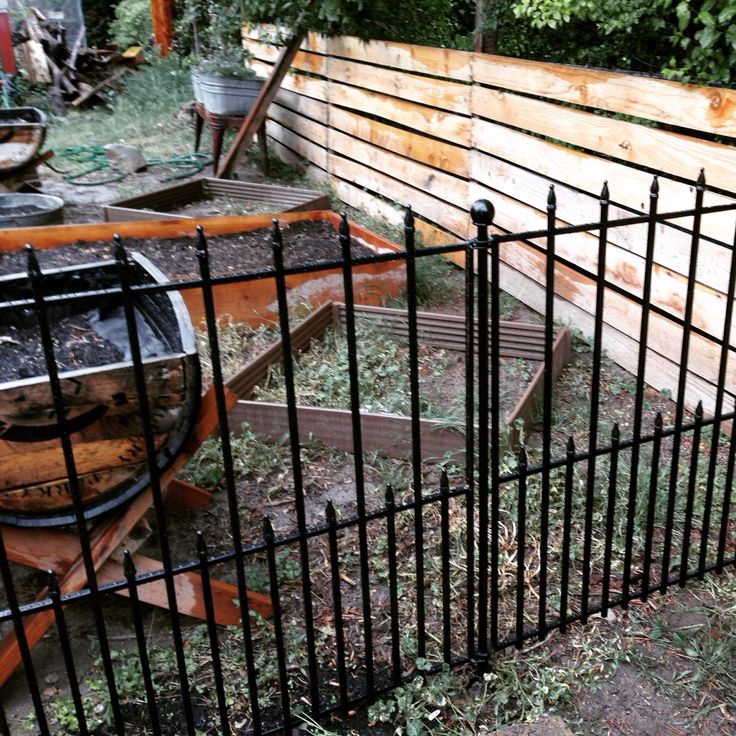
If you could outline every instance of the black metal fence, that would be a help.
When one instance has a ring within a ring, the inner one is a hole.
[[[648,213],[611,218],[608,190],[602,192],[597,221],[563,228],[557,224],[554,189],[550,190],[547,228],[527,233],[489,234],[494,208],[484,200],[471,208],[478,237],[452,246],[416,248],[411,211],[405,220],[405,251],[353,258],[347,219],[340,230],[341,262],[285,268],[280,227],[272,227],[273,267],[249,274],[211,275],[205,234],[198,233],[199,277],[176,285],[134,284],[123,241],[115,244],[115,282],[92,289],[93,298],[123,305],[132,381],[139,400],[143,467],[150,483],[154,535],[162,563],[158,569],[138,570],[132,550],[123,554],[124,578],[100,577],[101,517],[89,521],[76,466],[73,418],[64,405],[63,375],[56,366],[52,309],[85,298],[83,293],[51,295],[35,254],[28,252],[28,292],[3,298],[2,315],[19,310],[37,320],[52,405],[47,410],[58,426],[71,502],[72,532],[80,541],[79,586],[65,590],[69,572],[53,568],[38,599],[39,575],[29,576],[8,549],[15,527],[0,527],[0,568],[5,608],[0,614],[5,638],[0,657],[7,680],[16,657],[23,667],[6,685],[0,733],[23,733],[23,727],[5,717],[9,702],[24,701],[38,733],[290,733],[302,713],[318,721],[375,699],[417,672],[438,670],[443,663],[483,665],[494,653],[591,617],[734,564],[732,497],[734,462],[732,313],[736,275],[734,245],[702,234],[706,218],[736,210],[736,204],[704,205],[705,182],[700,178],[691,210],[662,213],[655,178]],[[216,511],[172,515],[165,506],[166,471],[159,459],[158,427],[146,394],[151,391],[134,308],[135,299],[181,289],[199,289],[205,305],[205,330],[219,440],[208,440],[208,457],[217,467]],[[370,465],[377,460],[363,451],[358,335],[362,323],[355,318],[352,272],[356,264],[395,259],[405,262],[412,448],[401,484],[379,489]],[[242,474],[242,452],[256,465],[270,449],[229,421],[213,286],[276,276],[289,434],[268,461],[281,472],[266,492],[255,467]],[[353,454],[336,460],[300,433],[286,276],[327,266],[342,268]],[[421,454],[422,387],[417,320],[417,275],[423,259],[458,252],[477,262],[477,277],[465,272],[465,454],[428,467]],[[503,304],[502,263],[521,241],[545,259],[545,380],[537,427],[524,427],[522,447],[512,449],[503,438],[499,333]],[[575,364],[575,427],[560,407],[551,371],[556,305],[553,287],[564,270],[584,278],[593,291],[591,336],[581,344],[586,360]],[[622,404],[607,382],[606,309],[610,298],[623,299],[638,312],[636,366]],[[690,237],[684,302],[676,313],[657,304],[651,292],[660,230]],[[722,317],[714,327],[693,322],[702,242],[727,254],[731,264]],[[641,285],[627,290],[612,278],[605,259],[613,231],[646,229]],[[681,334],[672,399],[647,388],[653,319]],[[704,386],[691,367],[695,340],[719,355],[711,394],[695,407],[686,405],[688,380]],[[558,254],[561,239],[581,232],[598,238],[595,270]],[[236,587],[239,625],[218,626],[216,590],[221,579]],[[176,582],[201,575],[201,624],[181,612],[183,591]],[[305,473],[318,466],[350,489],[327,502],[335,483],[321,496]],[[146,602],[146,587],[162,582],[167,614],[154,614]],[[51,664],[64,673],[54,699],[45,698],[44,674]],[[191,534],[191,557],[177,560],[171,541]],[[271,615],[252,613],[254,590],[266,596]],[[35,647],[45,617],[52,634]],[[45,530],[25,527],[21,532],[42,541]],[[323,518],[315,524],[314,507],[325,501]]]

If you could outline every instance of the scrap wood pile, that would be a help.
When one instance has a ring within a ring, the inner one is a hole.
[[[121,53],[116,47],[90,48],[82,46],[83,30],[73,39],[67,39],[65,30],[48,21],[41,11],[31,7],[26,17],[13,32],[13,43],[19,64],[25,71],[29,82],[48,86],[49,99],[54,108],[63,113],[68,105],[75,107],[104,99],[104,91],[108,88],[116,88],[117,81],[142,59],[142,49],[136,46]]]

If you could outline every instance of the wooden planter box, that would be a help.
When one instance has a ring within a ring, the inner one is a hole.
[[[196,224],[190,219],[105,223],[10,229],[2,232],[0,252],[20,249],[27,243],[40,250],[77,242],[111,241],[113,234],[118,233],[123,237],[138,238],[192,236]],[[263,278],[239,283],[214,285],[215,313],[254,326],[278,321],[275,278]],[[403,260],[355,266],[353,270],[353,281],[356,302],[369,305],[381,305],[383,298],[397,296],[405,284],[405,270]],[[290,304],[306,303],[313,307],[342,298],[342,269],[334,268],[307,273],[290,275],[286,280]],[[270,227],[273,215],[259,215],[204,218],[199,221],[208,235],[229,234]],[[398,246],[359,226],[351,224],[351,235],[378,252],[400,252]],[[334,212],[328,211],[282,213],[278,218],[283,224],[307,220],[321,220],[330,223],[337,230],[340,220]],[[181,289],[181,294],[189,311],[192,321],[196,326],[205,317],[200,288]]]
[[[255,432],[268,440],[276,440],[289,432],[286,404],[252,400],[255,387],[266,378],[269,368],[282,360],[282,343],[278,341],[251,361],[226,383],[240,399],[231,413],[231,428],[246,421]],[[401,458],[411,455],[411,417],[399,415],[361,412],[363,447],[365,451],[375,451],[387,457]],[[350,410],[299,406],[298,411],[300,437],[313,437],[338,450],[348,452],[354,450]],[[500,324],[500,355],[504,357],[544,361],[544,326],[505,321]],[[444,350],[465,352],[465,317],[421,312],[417,316],[418,333],[426,343]],[[450,453],[465,453],[465,437],[463,433],[449,428],[444,421],[424,419],[420,421],[422,459],[426,462],[439,461]],[[330,324],[345,322],[345,305],[338,303],[330,303],[322,306],[290,332],[293,352],[307,349],[312,339],[320,339]],[[504,431],[512,448],[518,445],[518,423],[520,419],[526,427],[531,426],[535,407],[542,399],[544,366],[540,365],[514,407],[505,418]],[[399,337],[406,337],[408,333],[406,310],[358,306],[356,316],[376,321]],[[553,381],[558,378],[570,358],[570,332],[565,328],[557,328],[553,345]]]
[[[127,501],[148,486],[149,476],[140,417],[140,404],[120,298],[91,296],[70,304],[56,303],[47,310],[51,329],[59,322],[76,314],[95,313],[98,327],[92,328],[117,345],[121,358],[93,367],[83,366],[61,370],[59,380],[67,415],[66,431],[73,448],[76,473],[86,518],[92,518]],[[2,441],[0,445],[0,523],[35,527],[71,523],[74,519],[73,503],[49,379],[44,367],[44,374],[0,383],[0,416],[2,420]],[[135,299],[136,320],[139,324],[142,353],[142,366],[151,416],[156,467],[164,471],[179,452],[196,418],[201,388],[195,337],[182,300],[176,292],[137,295]],[[46,272],[44,287],[48,295],[108,289],[118,282],[115,262],[109,260],[85,265],[59,268]],[[31,289],[26,274],[0,276],[0,293],[7,302],[31,297]],[[132,276],[135,284],[162,283],[163,275],[146,259],[134,253],[131,258]],[[36,316],[25,309],[17,308],[0,311],[0,327],[35,328]]]
[[[194,219],[196,215],[172,213],[172,210],[191,204],[204,201],[213,196],[223,196],[235,201],[244,203],[265,202],[272,204],[271,213],[330,209],[329,195],[311,190],[205,177],[167,187],[141,195],[112,202],[103,208],[105,220],[111,222],[118,221],[164,219]]]

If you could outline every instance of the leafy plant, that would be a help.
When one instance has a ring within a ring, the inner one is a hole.
[[[122,49],[135,45],[142,45],[153,32],[150,4],[149,0],[121,0],[115,8],[115,15],[109,29],[110,39]]]

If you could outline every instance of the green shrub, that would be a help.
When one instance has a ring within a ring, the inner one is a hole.
[[[122,49],[137,45],[142,45],[153,33],[149,0],[121,0],[115,10],[115,16],[110,26],[110,40]]]

